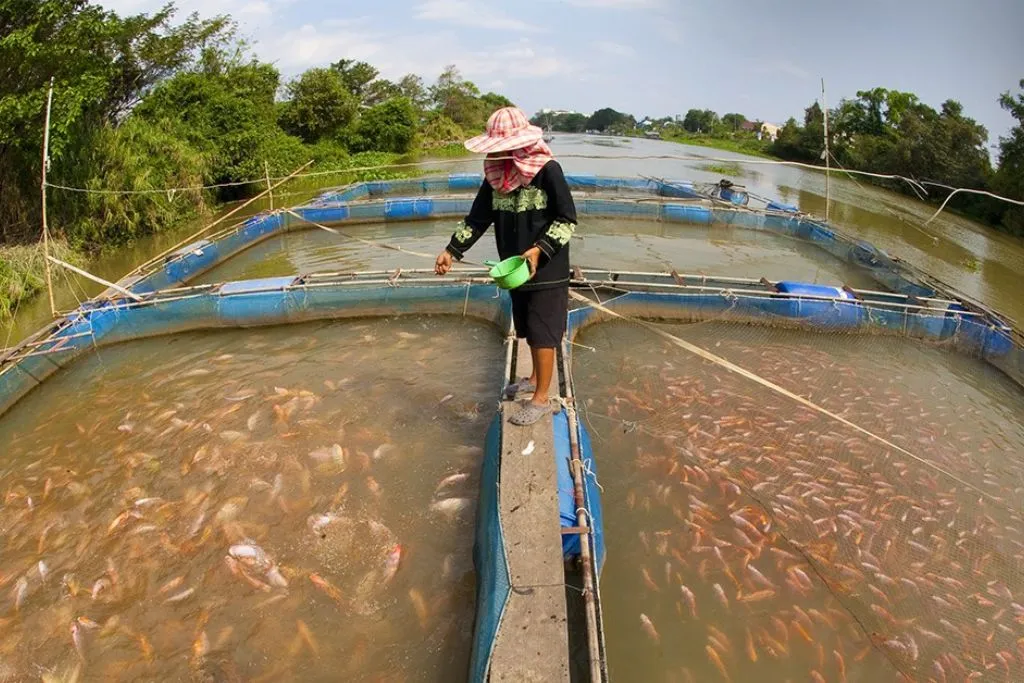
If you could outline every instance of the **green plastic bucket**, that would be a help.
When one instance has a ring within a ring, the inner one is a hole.
[[[489,274],[499,288],[509,290],[514,289],[526,283],[530,278],[529,264],[521,256],[515,256],[499,262],[485,261],[485,265],[491,267]]]

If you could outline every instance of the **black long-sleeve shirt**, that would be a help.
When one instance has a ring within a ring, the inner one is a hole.
[[[577,219],[575,205],[561,166],[557,161],[551,160],[540,170],[529,185],[505,194],[495,191],[485,179],[468,214],[459,224],[446,249],[459,261],[464,255],[494,223],[498,255],[503,259],[521,255],[535,245],[542,251],[535,277],[519,289],[542,289],[567,286],[570,278],[569,242],[575,230]]]

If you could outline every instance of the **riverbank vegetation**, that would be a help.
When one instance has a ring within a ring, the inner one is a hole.
[[[834,165],[881,174],[901,175],[921,181],[928,191],[928,200],[941,203],[953,188],[985,190],[1024,201],[1024,94],[1003,93],[998,100],[1017,122],[1008,136],[1000,139],[996,166],[992,164],[987,147],[989,137],[986,129],[964,113],[962,105],[953,99],[943,102],[938,110],[922,102],[912,93],[877,88],[856,93],[856,98],[843,100],[829,112],[829,143]],[[821,164],[824,148],[824,114],[817,101],[805,110],[802,124],[792,117],[780,130],[769,151],[778,158]],[[979,195],[958,194],[949,202],[951,208],[1018,236],[1024,236],[1024,209]],[[880,181],[893,189],[910,194],[914,190],[905,182]],[[1024,90],[1024,78],[1019,85]]]
[[[113,246],[210,214],[219,203],[244,198],[265,189],[265,176],[283,176],[312,159],[314,171],[339,171],[323,178],[328,184],[399,176],[390,170],[344,172],[434,153],[447,157],[462,153],[453,143],[481,130],[493,108],[511,103],[501,95],[481,92],[452,66],[431,85],[413,73],[395,81],[386,80],[371,64],[344,59],[285,80],[274,65],[260,61],[238,37],[228,16],[202,20],[194,15],[178,22],[171,4],[152,15],[121,16],[83,0],[11,0],[0,18],[0,181],[0,319],[4,318],[17,299],[36,290],[39,260],[34,256],[41,225],[39,182],[47,89],[54,79],[48,183],[87,190],[49,189],[48,214],[53,240],[81,253]]]
[[[832,166],[886,175],[899,175],[923,182],[929,194],[922,199],[939,205],[955,187],[983,190],[1024,202],[1024,93],[1003,92],[998,101],[1017,121],[1008,136],[1000,138],[995,166],[988,152],[989,131],[965,114],[961,103],[947,99],[937,111],[912,93],[876,88],[857,92],[855,98],[842,100],[829,114],[829,140]],[[685,116],[641,119],[606,107],[588,116],[574,112],[539,112],[532,122],[556,132],[578,133],[591,132],[635,137],[656,136],[660,139],[753,155],[824,166],[824,112],[816,101],[805,110],[802,124],[792,117],[780,129],[735,112],[719,115],[711,110],[690,109]],[[949,208],[1016,236],[1024,236],[1024,208],[983,196],[961,193],[950,199]],[[860,175],[857,182],[873,182],[910,195],[916,192],[904,181],[870,180]]]

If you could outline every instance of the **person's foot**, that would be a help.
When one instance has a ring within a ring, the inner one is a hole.
[[[529,401],[522,404],[520,408],[511,416],[510,421],[513,424],[519,426],[529,426],[534,424],[543,418],[551,410],[546,400],[542,405],[533,401]]]
[[[514,399],[518,393],[534,393],[536,390],[536,381],[530,378],[522,378],[516,383],[508,385],[505,391],[506,397],[510,400]]]

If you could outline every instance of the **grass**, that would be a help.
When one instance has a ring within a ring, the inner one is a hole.
[[[423,149],[419,153],[420,158],[435,158],[439,159],[467,157],[471,154],[461,142],[453,142],[441,146]]]
[[[777,158],[767,152],[767,143],[749,138],[736,139],[712,137],[704,135],[683,134],[665,137],[666,140],[683,144],[710,148],[733,152],[764,158],[773,159]]]
[[[408,155],[374,152],[364,152],[341,159],[324,159],[318,170],[337,169],[338,174],[293,181],[287,186],[288,194],[313,194],[321,187],[375,180],[390,180],[417,176],[423,173],[422,169],[410,166],[387,167],[391,164],[405,164],[428,158],[457,158],[470,155],[461,143],[452,143],[428,149],[422,147]],[[11,322],[19,303],[41,292],[45,287],[45,266],[41,244],[0,245],[0,323],[6,325]],[[82,261],[81,253],[64,240],[51,240],[51,254],[57,258],[74,263]],[[182,217],[163,215],[151,218],[147,232],[158,232],[175,227],[193,214],[187,214]],[[129,216],[118,215],[113,222],[121,226]],[[111,248],[118,248],[131,237],[111,243]],[[110,212],[103,212],[108,220]],[[357,168],[370,170],[349,171]],[[102,197],[112,203],[112,198]]]
[[[0,323],[9,324],[20,301],[30,298],[45,287],[45,266],[42,243],[26,245],[0,245]],[[51,240],[50,246],[51,254],[56,258],[73,263],[80,260],[78,254],[63,240]]]
[[[724,176],[740,176],[743,174],[743,170],[739,164],[727,163],[713,163],[699,166],[700,169],[712,173]]]

